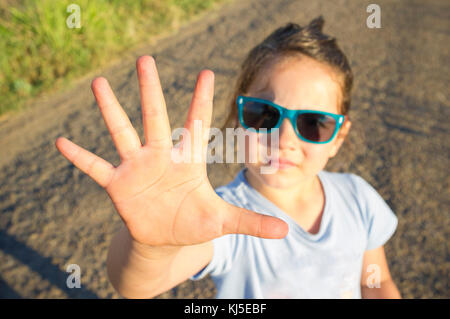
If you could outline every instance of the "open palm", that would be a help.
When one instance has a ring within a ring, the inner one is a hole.
[[[116,167],[103,159],[62,137],[56,139],[56,146],[61,153],[77,167],[88,175],[107,191],[114,205],[134,240],[143,244],[156,246],[169,245],[191,245],[209,241],[224,234],[237,233],[267,238],[283,238],[287,232],[287,224],[276,218],[259,214],[227,203],[216,194],[207,177],[206,158],[209,130],[213,107],[214,73],[204,69],[198,76],[185,126],[194,141],[194,120],[200,120],[202,129],[202,146],[200,150],[191,147],[192,157],[200,155],[201,162],[180,163],[172,160],[172,155],[182,152],[185,146],[183,140],[177,147],[173,147],[171,131],[164,99],[154,59],[145,55],[137,60],[137,70],[140,88],[145,141],[143,146],[125,112],[119,104],[106,79],[100,77],[93,80],[92,89],[105,122],[121,158],[121,164]]]

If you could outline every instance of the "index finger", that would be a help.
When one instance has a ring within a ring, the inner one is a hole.
[[[194,139],[199,139],[200,143],[194,143],[194,145],[203,146],[198,149],[194,147],[192,150],[193,154],[199,155],[202,159],[206,160],[207,154],[206,150],[208,146],[210,128],[213,108],[214,86],[214,73],[210,70],[205,69],[201,71],[198,75],[192,98],[191,103],[185,123],[185,129],[189,130],[190,136]],[[202,136],[196,136],[196,127],[201,126],[198,133]]]

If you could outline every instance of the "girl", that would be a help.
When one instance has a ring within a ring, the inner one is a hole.
[[[175,163],[170,157],[183,151],[183,142],[174,148],[165,104],[154,59],[145,55],[137,60],[137,69],[141,95],[145,141],[143,145],[105,79],[97,77],[92,83],[92,89],[121,159],[121,164],[117,167],[61,137],[56,140],[57,149],[71,162],[105,188],[124,224],[112,241],[107,260],[108,275],[112,284],[121,295],[128,298],[147,298],[157,296],[189,278],[196,281],[209,273],[215,282],[219,298],[396,298],[400,295],[390,275],[382,245],[391,237],[397,226],[396,217],[378,193],[360,177],[353,174],[333,173],[323,170],[329,158],[335,156],[352,126],[348,115],[352,82],[352,73],[346,58],[333,39],[322,33],[323,20],[320,16],[303,28],[293,23],[278,29],[252,50],[244,61],[232,100],[231,109],[226,126],[243,127],[260,141],[263,129],[279,131],[278,155],[267,164],[263,158],[257,157],[256,163],[248,161],[232,182],[214,190],[208,180],[206,168],[206,154],[212,110],[214,73],[204,69],[198,76],[185,126],[193,137],[195,119],[202,122],[202,149],[191,149],[193,156],[200,155],[203,162]],[[276,170],[273,174],[260,174],[263,165],[275,166]],[[256,152],[257,147],[246,147],[246,153]]]

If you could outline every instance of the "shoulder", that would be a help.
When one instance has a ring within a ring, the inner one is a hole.
[[[322,171],[318,174],[320,174],[321,179],[328,183],[332,190],[347,196],[350,195],[357,199],[361,199],[374,190],[372,186],[360,176],[352,173],[344,173],[334,172]]]
[[[343,173],[335,172],[321,171],[320,176],[328,182],[332,188],[342,191],[349,192],[353,195],[359,197],[357,198],[362,198],[373,195],[373,192],[376,192],[375,188],[368,182],[362,177],[356,174],[352,173]]]
[[[357,210],[361,216],[366,222],[371,219],[374,212],[381,210],[390,210],[382,197],[372,185],[360,176],[352,173],[339,173],[322,171],[321,175],[327,184],[328,182],[328,188],[331,193],[339,199],[342,204]]]
[[[338,173],[326,172],[322,175],[329,184],[332,192],[339,195],[337,207],[348,207],[349,211],[353,212],[352,216],[359,216],[368,234],[368,243],[367,248],[372,249],[380,246],[392,235],[396,228],[398,221],[396,216],[392,210],[383,198],[372,185],[360,176],[350,173]]]

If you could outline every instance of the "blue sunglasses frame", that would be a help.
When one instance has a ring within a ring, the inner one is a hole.
[[[280,118],[276,125],[272,128],[266,130],[266,133],[270,133],[272,129],[276,129],[280,127],[285,118],[289,119],[298,137],[302,140],[309,143],[319,144],[323,144],[328,143],[333,140],[337,133],[346,119],[344,115],[337,114],[314,110],[293,110],[285,108],[270,101],[258,98],[243,96],[237,96],[237,102],[239,119],[240,123],[244,128],[254,132],[263,133],[259,131],[252,127],[248,127],[244,122],[243,115],[243,108],[246,102],[250,101],[259,102],[270,105],[276,109],[280,112]],[[297,117],[301,114],[305,113],[312,113],[326,115],[332,117],[336,122],[335,129],[332,135],[329,140],[320,142],[314,141],[309,140],[302,136],[299,131],[297,125]]]

